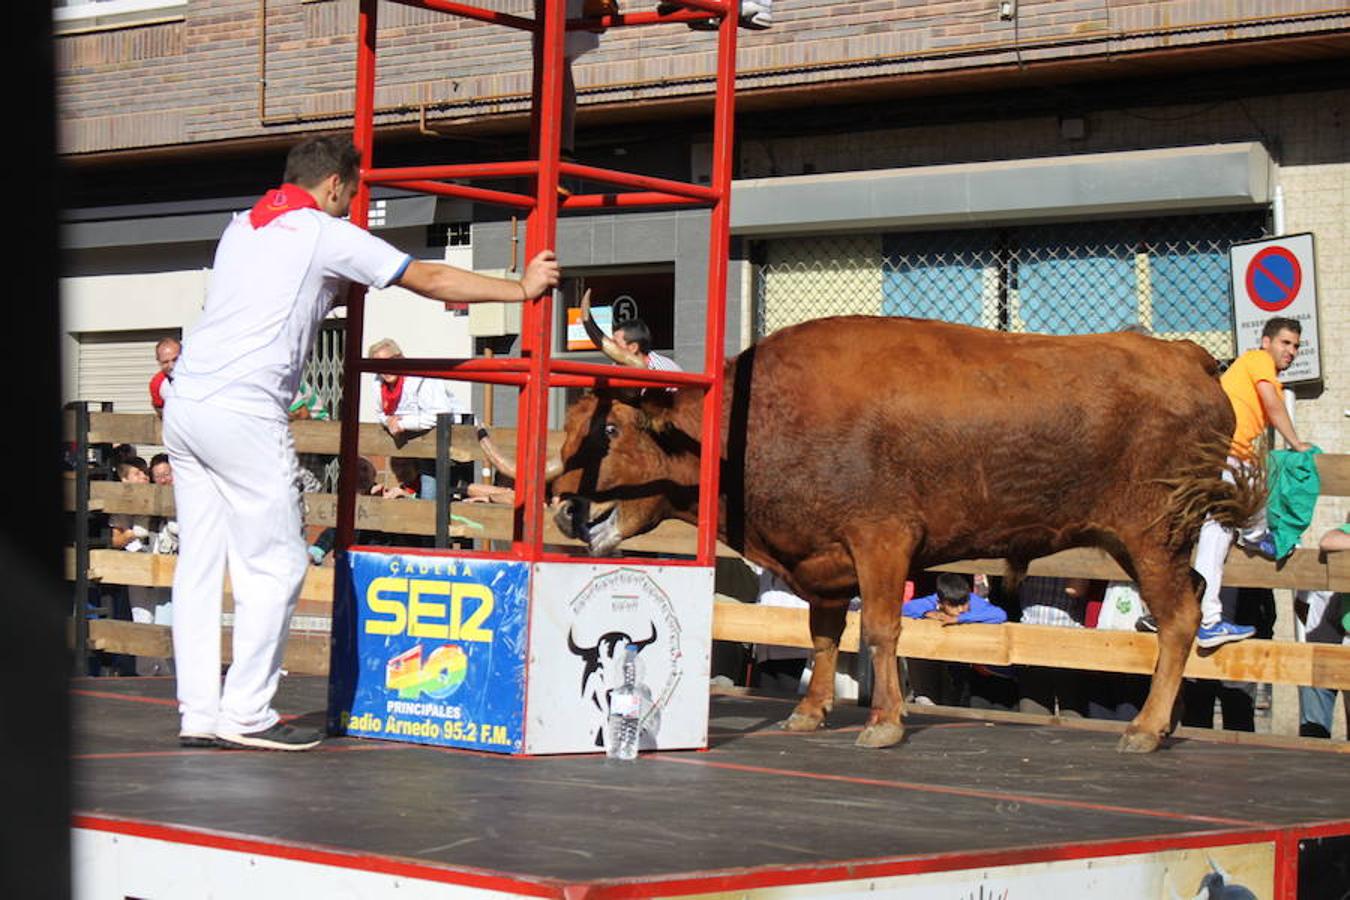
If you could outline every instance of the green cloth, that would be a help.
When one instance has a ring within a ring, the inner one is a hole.
[[[1277,559],[1283,559],[1297,546],[1302,535],[1310,525],[1320,490],[1320,478],[1314,457],[1323,452],[1319,447],[1313,446],[1307,451],[1277,450],[1270,453],[1268,477],[1269,494],[1267,508],[1268,527],[1273,537]]]
[[[330,416],[313,387],[306,382],[302,381],[295,398],[289,408],[289,413],[294,413],[303,406],[309,410],[309,418],[316,420],[329,420]]]

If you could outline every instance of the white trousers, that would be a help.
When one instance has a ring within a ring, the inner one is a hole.
[[[1207,517],[1201,529],[1196,548],[1193,567],[1205,580],[1204,592],[1201,598],[1202,624],[1208,626],[1216,625],[1223,617],[1222,601],[1220,596],[1223,568],[1234,537],[1234,529],[1228,528]],[[1239,534],[1244,542],[1255,543],[1268,533],[1266,510],[1264,505]],[[1223,475],[1225,482],[1234,483],[1233,469],[1243,465],[1238,459],[1229,456]]]
[[[173,634],[182,732],[241,735],[269,728],[279,719],[270,704],[277,688],[289,624],[307,569],[297,458],[287,423],[234,413],[175,396],[165,404],[163,439],[173,465],[175,502],[180,530],[180,549],[173,588]],[[222,689],[220,641],[223,583],[227,563],[234,601],[233,661]]]

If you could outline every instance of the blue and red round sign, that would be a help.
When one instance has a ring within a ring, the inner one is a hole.
[[[1294,253],[1281,246],[1271,246],[1260,251],[1252,258],[1247,267],[1245,279],[1246,291],[1252,303],[1264,311],[1274,313],[1285,309],[1297,298],[1302,284],[1302,269]]]

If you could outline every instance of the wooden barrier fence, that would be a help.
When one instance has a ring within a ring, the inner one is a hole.
[[[904,624],[899,656],[1000,665],[1017,664],[1134,673],[1152,672],[1157,638],[1149,634],[1010,624],[944,628],[931,621],[915,620]],[[1188,676],[1350,689],[1350,646],[1250,640],[1211,652],[1193,651],[1185,672]],[[750,579],[737,553],[719,543],[719,598],[714,610],[713,636],[716,640],[809,647],[806,610],[765,607],[745,602]],[[1328,553],[1302,548],[1278,564],[1235,548],[1225,567],[1225,585],[1350,591],[1350,552]],[[88,579],[113,584],[170,587],[176,557],[108,550],[90,551]],[[430,501],[365,497],[358,499],[357,528],[399,534],[434,535],[435,504]],[[175,513],[171,488],[94,480],[89,486],[89,509],[99,512],[171,517]],[[148,656],[171,656],[167,627],[103,619],[89,622],[88,649]],[[1103,551],[1078,548],[1033,561],[1029,574],[1122,581],[1128,577]],[[502,505],[452,503],[451,537],[510,541],[513,524],[512,508]],[[90,443],[159,444],[159,422],[153,415],[90,414]],[[693,527],[669,520],[653,531],[624,544],[629,551],[692,555],[696,541]],[[296,630],[287,647],[287,669],[296,672],[327,672],[328,634]],[[360,453],[434,458],[436,445],[434,432],[397,446],[379,426],[361,426]],[[297,616],[327,618],[331,613],[333,569],[317,566],[308,572]],[[298,451],[336,454],[338,423],[304,421],[292,423]],[[1318,457],[1324,495],[1350,496],[1350,454]],[[335,523],[336,497],[330,494],[306,494],[306,523],[328,527]],[[471,426],[453,426],[452,447],[459,459],[483,460]],[[939,571],[1001,575],[1006,567],[1002,560],[966,560],[934,568]],[[514,454],[514,429],[493,429],[493,441],[506,452]],[[843,649],[857,649],[857,616],[851,613]],[[550,544],[579,546],[549,525],[545,540]],[[66,509],[77,507],[76,481],[67,483]],[[67,577],[75,579],[75,553],[68,550]],[[550,434],[550,447],[559,446],[560,434]],[[75,440],[69,421],[67,438]]]

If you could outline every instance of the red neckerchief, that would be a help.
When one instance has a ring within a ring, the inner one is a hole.
[[[167,379],[167,374],[161,370],[153,375],[149,385],[149,390],[154,410],[163,409],[164,405],[164,400],[162,394],[162,385]]]
[[[320,209],[319,204],[309,192],[298,186],[290,183],[285,183],[280,188],[268,191],[254,206],[249,213],[250,221],[255,229],[261,228],[285,213],[298,209]]]
[[[403,376],[399,376],[391,383],[380,379],[380,388],[383,413],[388,416],[394,415],[398,407],[402,392],[404,380]]]

